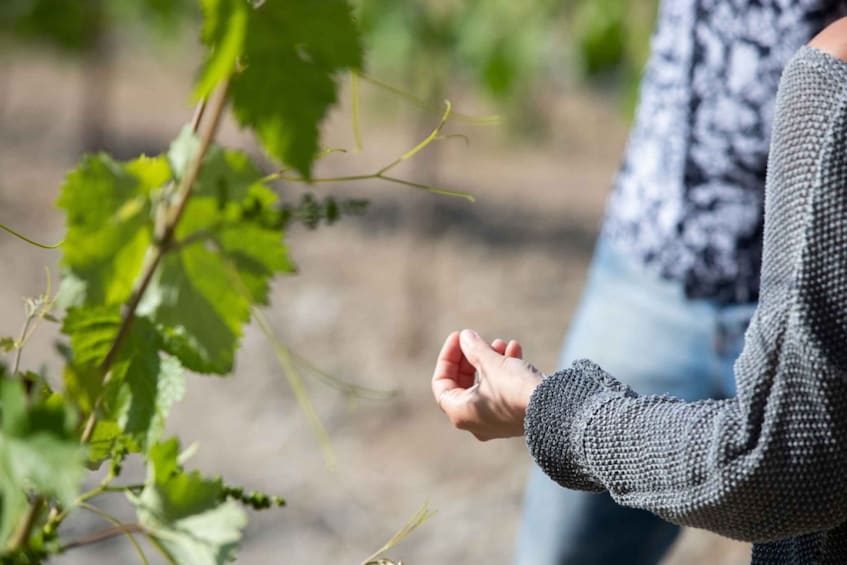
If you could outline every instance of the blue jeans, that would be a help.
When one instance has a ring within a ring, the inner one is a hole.
[[[688,400],[726,397],[735,394],[733,365],[743,346],[744,333],[755,308],[754,304],[722,306],[706,300],[691,300],[685,297],[681,284],[661,279],[601,239],[595,251],[585,292],[564,344],[560,361],[564,368],[578,358],[589,358],[640,394],[668,394]],[[659,561],[679,533],[679,528],[646,511],[618,506],[607,493],[588,493],[561,488],[533,465],[525,494],[523,515],[517,542],[515,565],[655,564]]]

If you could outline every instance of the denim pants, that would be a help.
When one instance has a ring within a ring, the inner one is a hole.
[[[668,394],[691,401],[708,398],[723,398],[734,394],[733,365],[743,346],[744,333],[755,309],[755,304],[724,306],[705,300],[686,299],[680,283],[662,279],[620,252],[601,238],[596,248],[584,294],[563,346],[560,365],[567,368],[574,359],[589,358],[641,395]],[[589,493],[563,489],[533,464],[527,486],[514,563],[518,565],[654,564],[659,562],[681,529],[646,511],[618,506],[607,493]]]

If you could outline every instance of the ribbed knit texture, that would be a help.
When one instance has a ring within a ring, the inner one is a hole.
[[[752,563],[847,563],[847,63],[806,46],[799,51],[786,68],[780,83],[767,178],[762,286],[759,306],[746,335],[744,350],[736,363],[737,398],[687,403],[671,397],[638,395],[586,360],[546,378],[532,396],[525,421],[526,441],[535,460],[548,475],[565,487],[587,490],[608,490],[620,504],[649,510],[676,524],[708,529],[728,537],[755,542]]]

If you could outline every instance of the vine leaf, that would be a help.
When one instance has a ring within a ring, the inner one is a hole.
[[[96,365],[102,362],[111,348],[122,320],[118,306],[88,306],[70,308],[63,321],[62,332],[70,337],[70,343],[73,354],[73,361],[77,366]]]
[[[110,458],[114,444],[122,434],[122,430],[118,423],[113,420],[100,419],[97,422],[88,445],[88,463],[95,468],[103,461]]]
[[[29,504],[25,489],[34,489],[42,495],[53,496],[63,505],[70,505],[76,496],[83,472],[83,451],[74,435],[75,418],[59,396],[53,395],[45,400],[28,406],[25,394],[20,382],[5,379],[0,382],[0,416],[2,423],[0,430],[0,547],[5,546],[5,542]]]
[[[167,160],[162,157],[151,158],[143,157],[124,163],[115,161],[105,154],[84,157],[78,168],[67,176],[57,205],[66,211],[67,233],[62,262],[76,288],[72,292],[78,304],[121,304],[127,300],[141,269],[145,253],[152,241],[151,198],[153,191],[166,183],[171,175]]]
[[[130,502],[135,506],[139,521],[176,563],[190,563],[198,565],[214,565],[228,563],[234,559],[241,533],[247,522],[246,513],[233,501],[224,501],[224,487],[219,479],[212,480],[203,478],[198,472],[183,472],[178,462],[179,444],[176,439],[151,446],[148,455],[148,477],[143,491],[138,495],[127,493]]]
[[[69,309],[61,331],[70,336],[72,356],[65,373],[66,390],[84,413],[90,413],[98,396],[103,395],[104,401],[102,409],[106,419],[100,422],[94,433],[95,442],[89,453],[89,460],[95,464],[108,457],[112,442],[121,434],[127,434],[141,447],[154,444],[159,438],[164,428],[164,422],[172,404],[183,397],[185,386],[182,368],[177,360],[159,353],[165,348],[164,339],[153,322],[143,316],[136,319],[111,369],[111,378],[105,386],[99,368],[116,339],[121,323],[118,306],[92,306]]]
[[[347,0],[317,0],[307,1],[277,0],[253,5],[243,0],[202,0],[206,18],[201,39],[211,48],[200,76],[196,93],[198,97],[208,96],[216,85],[232,73],[237,62],[242,68],[233,76],[230,90],[234,114],[241,125],[254,129],[269,154],[295,169],[306,178],[310,177],[312,165],[319,150],[319,126],[329,107],[337,101],[336,74],[340,71],[361,68],[363,57],[361,39]]]
[[[162,346],[161,339],[154,325],[148,320],[141,318],[136,321],[127,341],[121,351],[120,358],[113,366],[113,382],[121,383],[114,393],[112,413],[123,431],[135,438],[144,446],[152,445],[159,439],[164,429],[164,424],[172,405],[183,398],[185,390],[185,379],[182,367],[176,359],[158,354],[155,347]]]
[[[196,372],[225,374],[231,371],[243,326],[249,319],[251,304],[267,304],[269,283],[274,274],[293,270],[282,242],[283,230],[275,215],[277,196],[260,181],[262,174],[245,154],[235,151],[225,151],[213,146],[207,154],[192,196],[176,232],[176,247],[165,256],[139,307],[139,312],[150,317],[161,328],[165,350],[177,357],[183,366]],[[182,174],[196,141],[189,132],[184,132],[171,148],[169,157],[176,177]],[[229,263],[235,264],[239,275],[250,291],[248,296],[238,291]]]

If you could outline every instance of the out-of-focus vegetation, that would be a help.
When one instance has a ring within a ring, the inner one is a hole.
[[[371,73],[397,81],[436,102],[456,83],[477,89],[492,98],[513,125],[535,121],[543,111],[535,102],[545,89],[576,81],[605,86],[610,84],[621,89],[624,108],[631,109],[641,70],[645,63],[658,0],[635,2],[624,0],[539,0],[524,2],[509,0],[430,0],[413,2],[392,0],[358,0],[360,19],[370,46],[369,68]]]
[[[189,0],[4,0],[0,5],[0,33],[12,36],[17,39],[44,42],[81,55],[95,48],[104,34],[117,25],[142,22],[161,32],[174,32],[185,18],[200,19],[199,2]]]
[[[107,146],[108,114],[113,67],[113,53],[107,41],[110,35],[131,28],[142,28],[154,32],[150,35],[156,38],[175,37],[186,19],[200,21],[200,3],[196,0],[1,0],[0,5],[0,44],[48,45],[84,61],[85,89],[80,108],[80,145],[87,151],[101,150]]]
[[[486,95],[506,118],[506,125],[528,133],[546,121],[544,105],[538,102],[544,93],[575,82],[618,91],[624,112],[632,111],[641,70],[645,63],[658,0],[537,0],[522,2],[511,0],[356,0],[358,15],[369,49],[368,73],[398,85],[437,105],[455,87],[467,88]],[[102,38],[119,26],[143,26],[152,29],[159,38],[175,34],[186,20],[199,21],[199,2],[192,0],[4,0],[0,5],[0,34],[20,40],[45,42],[90,59],[93,65],[103,66]]]

